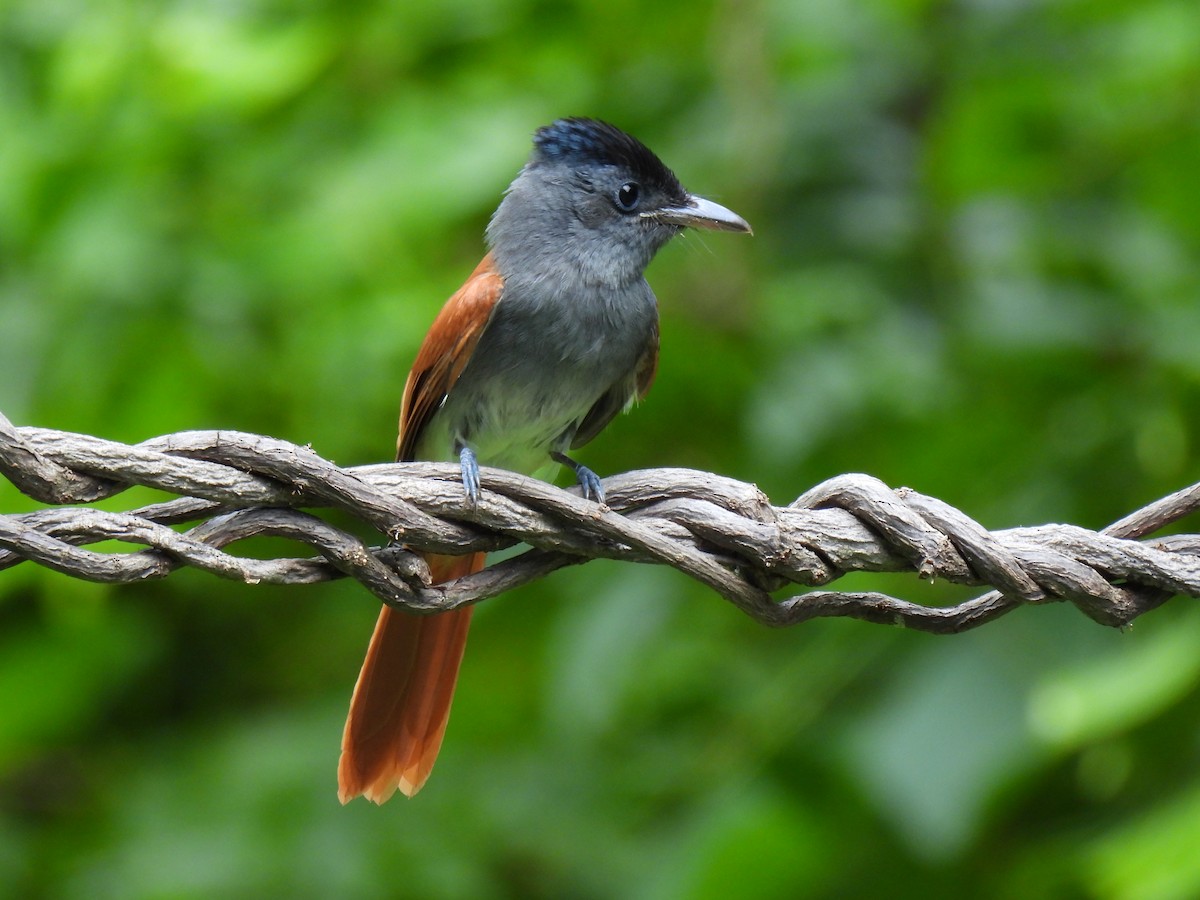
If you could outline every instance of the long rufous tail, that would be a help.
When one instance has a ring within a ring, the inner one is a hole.
[[[377,803],[384,803],[398,789],[407,796],[413,796],[428,778],[441,745],[466,640],[472,610],[471,606],[440,614],[416,615],[385,606],[379,617],[355,687],[344,732],[339,767],[339,798],[343,804],[360,794]],[[435,584],[483,569],[484,553],[457,557],[432,555],[427,557]]]

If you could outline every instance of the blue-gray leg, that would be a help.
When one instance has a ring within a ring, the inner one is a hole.
[[[462,483],[467,497],[472,504],[477,504],[480,490],[480,476],[478,463],[475,454],[469,447],[461,446],[459,450]]]
[[[571,468],[575,474],[585,499],[591,499],[598,503],[604,504],[605,498],[604,491],[600,478],[593,471],[560,452],[553,451],[549,454],[553,460]]]

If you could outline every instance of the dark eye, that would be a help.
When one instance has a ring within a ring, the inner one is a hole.
[[[634,182],[626,182],[619,189],[615,197],[615,204],[622,212],[633,212],[637,207],[640,200],[640,186]]]

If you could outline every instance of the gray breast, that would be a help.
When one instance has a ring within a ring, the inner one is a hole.
[[[544,281],[531,286],[509,282],[471,359],[452,391],[445,409],[452,433],[477,447],[481,461],[491,455],[493,464],[515,463],[504,449],[516,442],[521,444],[538,443],[544,453],[555,438],[585,415],[598,398],[614,384],[631,376],[657,322],[657,310],[654,295],[643,278],[621,289],[554,290]]]

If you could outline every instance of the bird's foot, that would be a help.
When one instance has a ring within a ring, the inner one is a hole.
[[[462,483],[467,497],[472,505],[477,505],[480,491],[480,476],[479,467],[475,453],[468,447],[462,446],[459,451]]]
[[[600,504],[604,504],[605,500],[604,490],[599,476],[590,469],[560,452],[551,452],[551,458],[557,462],[571,468],[575,474],[585,499],[590,499]]]

